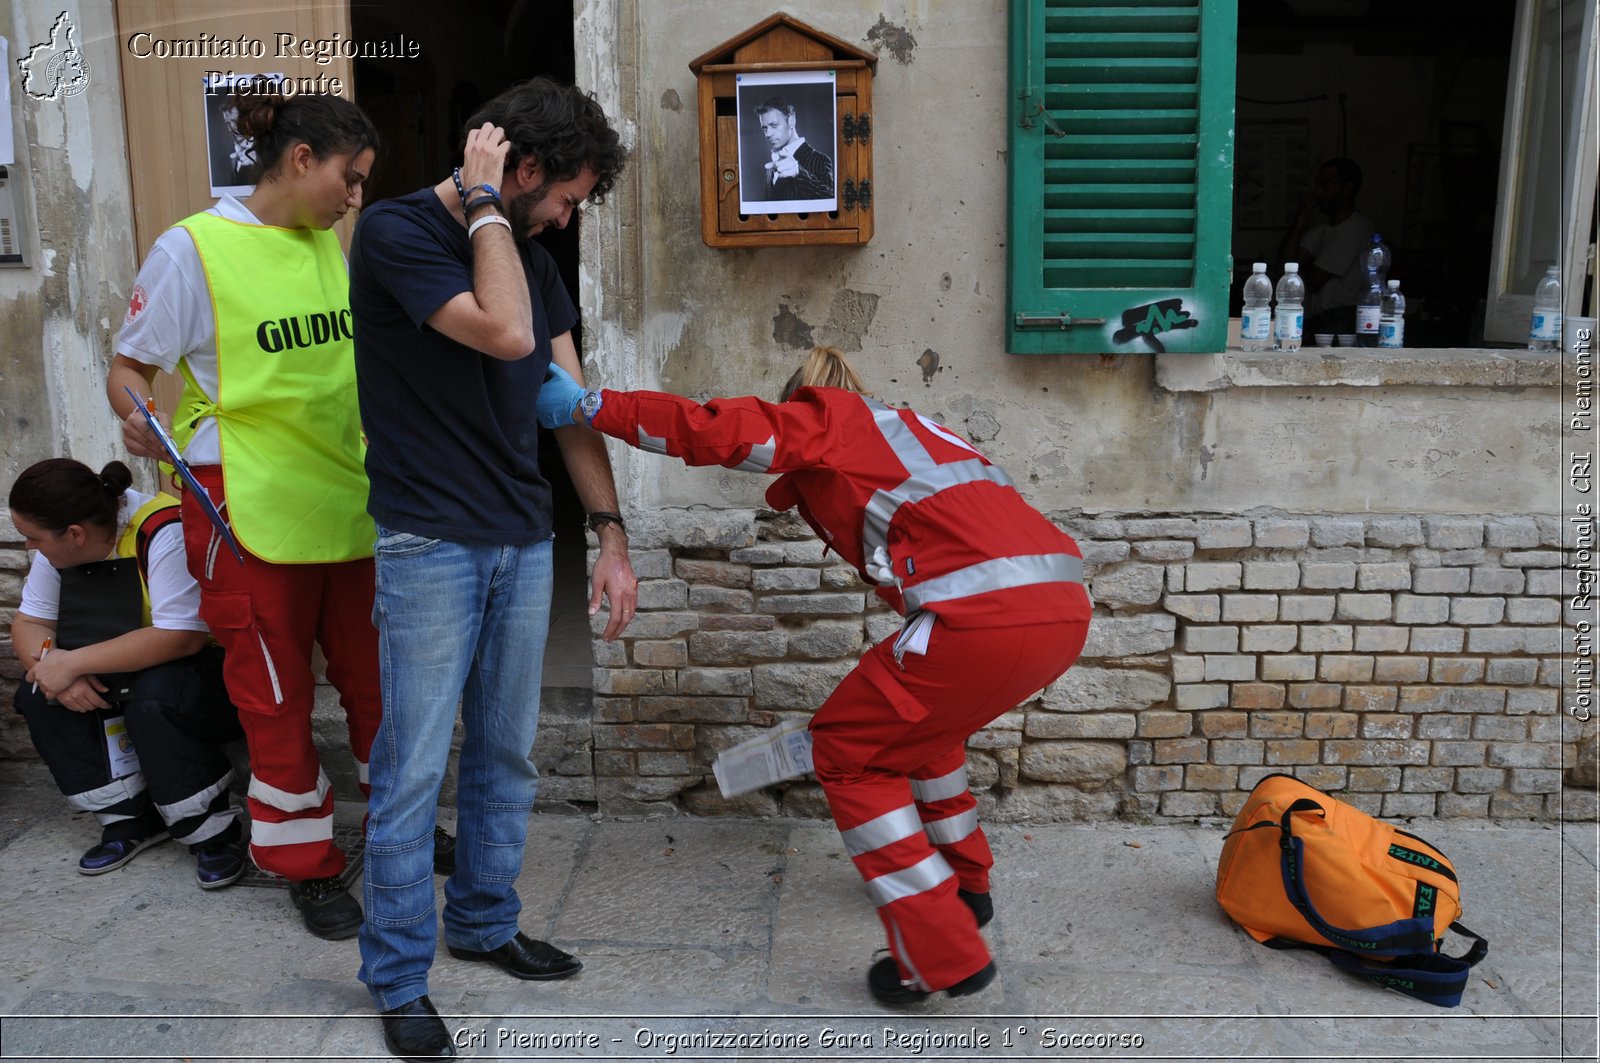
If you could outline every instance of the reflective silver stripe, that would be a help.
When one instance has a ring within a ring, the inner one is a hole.
[[[1004,557],[987,560],[902,588],[907,612],[920,609],[930,604],[1000,590],[1047,583],[1083,583],[1083,559],[1064,553]]]
[[[911,867],[866,881],[866,886],[875,906],[882,907],[895,901],[926,892],[953,876],[953,870],[941,854],[934,853]]]
[[[908,472],[908,478],[894,488],[876,491],[865,507],[863,522],[863,555],[870,558],[876,548],[887,549],[889,528],[899,507],[907,503],[923,500],[949,487],[969,482],[988,482],[1011,487],[1011,480],[1003,470],[978,458],[941,464],[935,460],[895,410],[876,400],[863,397],[880,432]]]
[[[304,811],[321,807],[331,784],[324,772],[319,768],[317,784],[313,791],[301,793],[292,793],[268,784],[253,775],[248,787],[248,796],[264,804],[285,812]]]
[[[765,473],[770,470],[775,454],[775,437],[770,435],[768,440],[763,444],[753,445],[747,458],[732,468],[742,471]]]
[[[77,810],[97,813],[122,801],[136,797],[145,791],[145,782],[142,772],[135,772],[97,788],[67,796],[68,803]],[[132,818],[125,816],[118,816],[114,819]]]
[[[362,784],[370,784],[369,769],[369,763],[365,761],[356,760],[356,764],[358,772],[358,782]]]
[[[659,455],[668,455],[668,451],[665,438],[653,436],[646,432],[642,426],[638,426],[639,449]]]
[[[911,787],[916,800],[926,803],[930,803],[948,799],[959,795],[967,790],[967,773],[965,763],[957,769],[943,776],[926,780],[910,779]]]
[[[884,847],[921,832],[924,828],[913,805],[905,805],[856,827],[841,831],[848,855],[852,858]]]
[[[907,947],[902,932],[897,922],[891,916],[888,920],[895,939],[895,946],[894,953],[912,974],[912,978],[909,983],[902,979],[901,984],[924,991],[930,991],[914,962]]]
[[[961,813],[941,819],[927,822],[923,825],[928,838],[934,845],[946,845],[958,842],[973,834],[978,826],[978,816],[976,807]]]
[[[182,800],[169,804],[157,804],[156,807],[165,822],[169,824],[182,819],[202,814],[208,811],[214,798],[227,789],[234,776],[231,768],[214,784]]]
[[[195,830],[183,836],[173,833],[172,838],[182,844],[197,845],[219,834],[237,819],[236,810],[231,810],[207,817]]]
[[[267,670],[273,691],[275,703],[282,704],[284,699],[282,690],[275,664],[263,634],[257,629],[258,641]]]
[[[137,816],[122,814],[117,814],[97,811],[93,814],[101,826],[109,826],[116,823],[133,820]]]
[[[299,819],[282,822],[268,822],[252,819],[250,827],[250,841],[253,846],[275,846],[324,841],[331,841],[333,836],[332,815],[313,819]]]

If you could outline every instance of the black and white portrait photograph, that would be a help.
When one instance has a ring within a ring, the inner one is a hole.
[[[254,186],[250,171],[255,161],[251,138],[239,135],[235,124],[238,112],[235,88],[239,82],[261,79],[281,81],[283,74],[260,74],[228,75],[216,74],[203,77],[209,171],[210,195],[218,197],[225,194],[238,196],[250,194]]]
[[[747,214],[796,213],[837,210],[836,76],[832,70],[745,73],[738,76],[737,97],[739,136],[740,212]]]

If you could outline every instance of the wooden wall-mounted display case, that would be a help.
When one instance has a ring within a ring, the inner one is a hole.
[[[873,122],[871,95],[876,56],[784,14],[779,12],[693,60],[689,67],[697,75],[703,241],[711,248],[822,244],[867,244],[873,233],[872,143],[881,133]]]

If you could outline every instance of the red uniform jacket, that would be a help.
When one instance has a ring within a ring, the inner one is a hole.
[[[702,405],[670,393],[605,391],[593,427],[643,450],[680,458],[690,465],[715,465],[779,475],[765,497],[774,510],[795,509],[835,552],[856,569],[902,615],[925,608],[952,626],[994,626],[1088,619],[1092,608],[1083,585],[1081,553],[1075,542],[1024,501],[1005,473],[953,432],[909,410],[895,410],[873,399],[839,388],[800,388],[787,403],[773,404],[754,398],[716,399]]]

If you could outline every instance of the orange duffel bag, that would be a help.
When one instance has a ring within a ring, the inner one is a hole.
[[[1451,1007],[1459,1003],[1471,968],[1487,954],[1487,943],[1456,921],[1461,911],[1460,890],[1454,865],[1434,846],[1285,774],[1273,774],[1257,783],[1224,840],[1215,895],[1225,912],[1259,942],[1275,948],[1305,948],[1322,953],[1341,969],[1434,1004]],[[1440,951],[1448,929],[1474,941],[1468,952],[1457,959]]]

